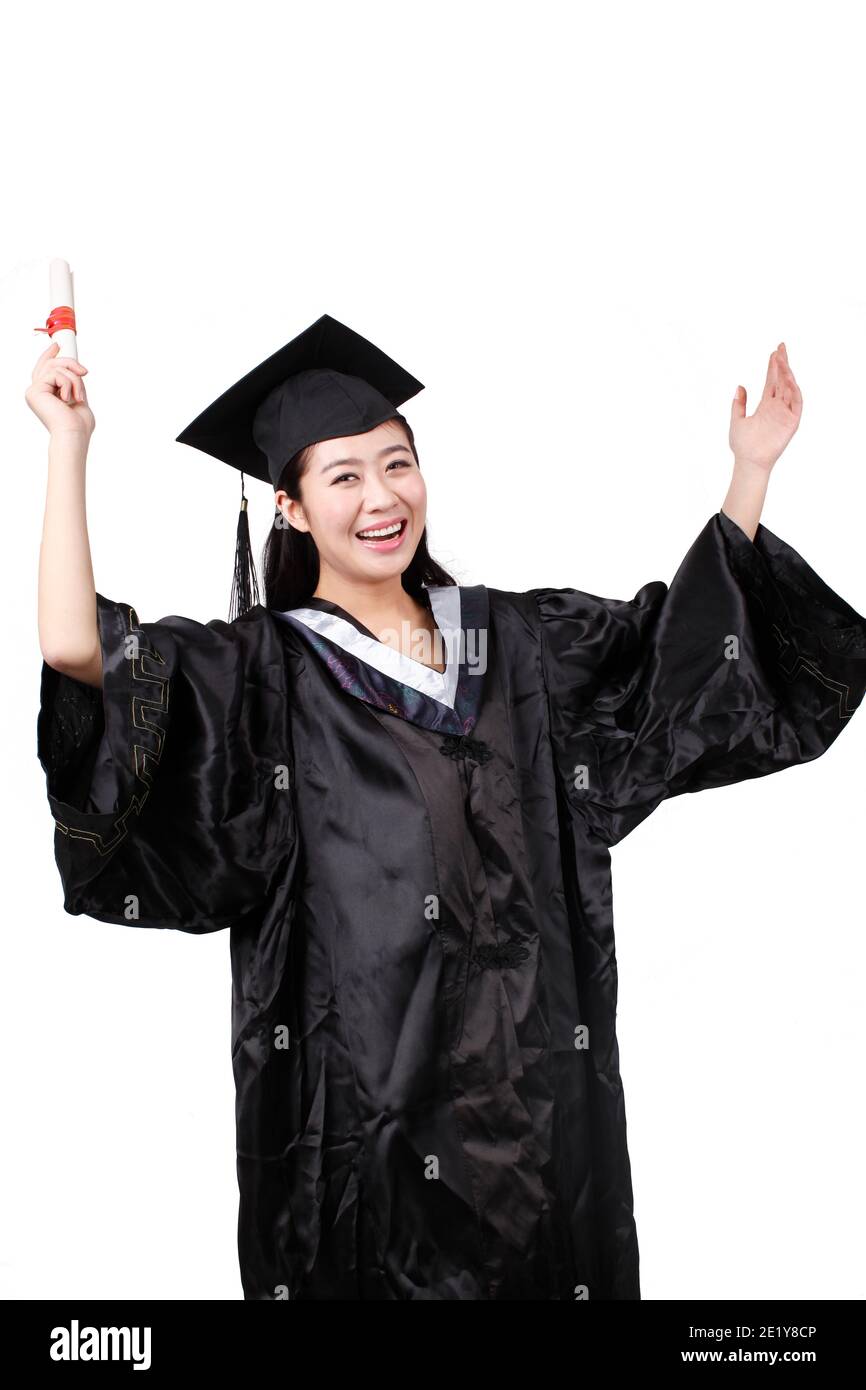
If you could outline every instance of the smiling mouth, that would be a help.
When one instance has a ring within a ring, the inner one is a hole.
[[[378,549],[393,549],[399,544],[408,527],[408,522],[406,518],[402,518],[399,522],[389,526],[365,528],[365,530],[354,534],[366,547]]]

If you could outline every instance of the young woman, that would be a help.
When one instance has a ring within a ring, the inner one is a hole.
[[[739,387],[732,411],[733,478],[722,508],[700,530],[670,585],[650,581],[628,602],[561,587],[518,593],[455,584],[426,551],[427,494],[411,429],[397,406],[413,392],[392,361],[327,316],[203,414],[189,440],[236,467],[255,468],[275,486],[276,523],[267,544],[265,604],[250,601],[235,620],[140,622],[133,607],[94,591],[85,519],[85,459],[94,422],[84,393],[85,368],[50,349],[39,358],[26,399],[50,432],[48,492],[38,588],[43,694],[38,729],[66,910],[114,923],[201,933],[230,928],[241,1277],[246,1299],[639,1299],[638,1256],[615,1025],[617,979],[608,851],[668,797],[762,776],[821,756],[848,723],[866,689],[866,621],[823,583],[797,552],[758,522],[771,470],[798,425],[802,402],[782,344],[771,356],[763,397],[750,418]]]

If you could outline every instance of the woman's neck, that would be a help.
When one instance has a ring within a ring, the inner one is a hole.
[[[392,622],[394,618],[411,618],[416,615],[418,606],[404,588],[399,574],[390,580],[366,583],[343,579],[339,574],[327,572],[321,575],[313,596],[332,602],[350,613],[372,630],[377,626]]]
[[[444,651],[435,639],[438,632],[430,607],[413,598],[403,587],[400,576],[391,582],[366,585],[342,581],[338,575],[321,578],[312,596],[332,602],[348,613],[382,641],[408,656],[441,671],[444,667]]]

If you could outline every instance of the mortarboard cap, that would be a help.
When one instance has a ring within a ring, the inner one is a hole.
[[[325,313],[307,329],[225,391],[175,438],[263,481],[270,481],[276,488],[285,465],[301,448],[321,440],[363,433],[393,417],[399,406],[423,389],[423,384],[368,340]],[[230,619],[258,601],[258,586],[251,552],[243,480]]]

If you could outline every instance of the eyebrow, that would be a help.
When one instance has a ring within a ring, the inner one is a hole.
[[[365,461],[359,458],[349,457],[333,461],[326,465],[320,470],[320,475],[334,468],[341,467],[351,464],[362,465]],[[411,452],[408,445],[396,445],[388,446],[379,451],[377,457],[380,458],[389,454],[399,451]]]

